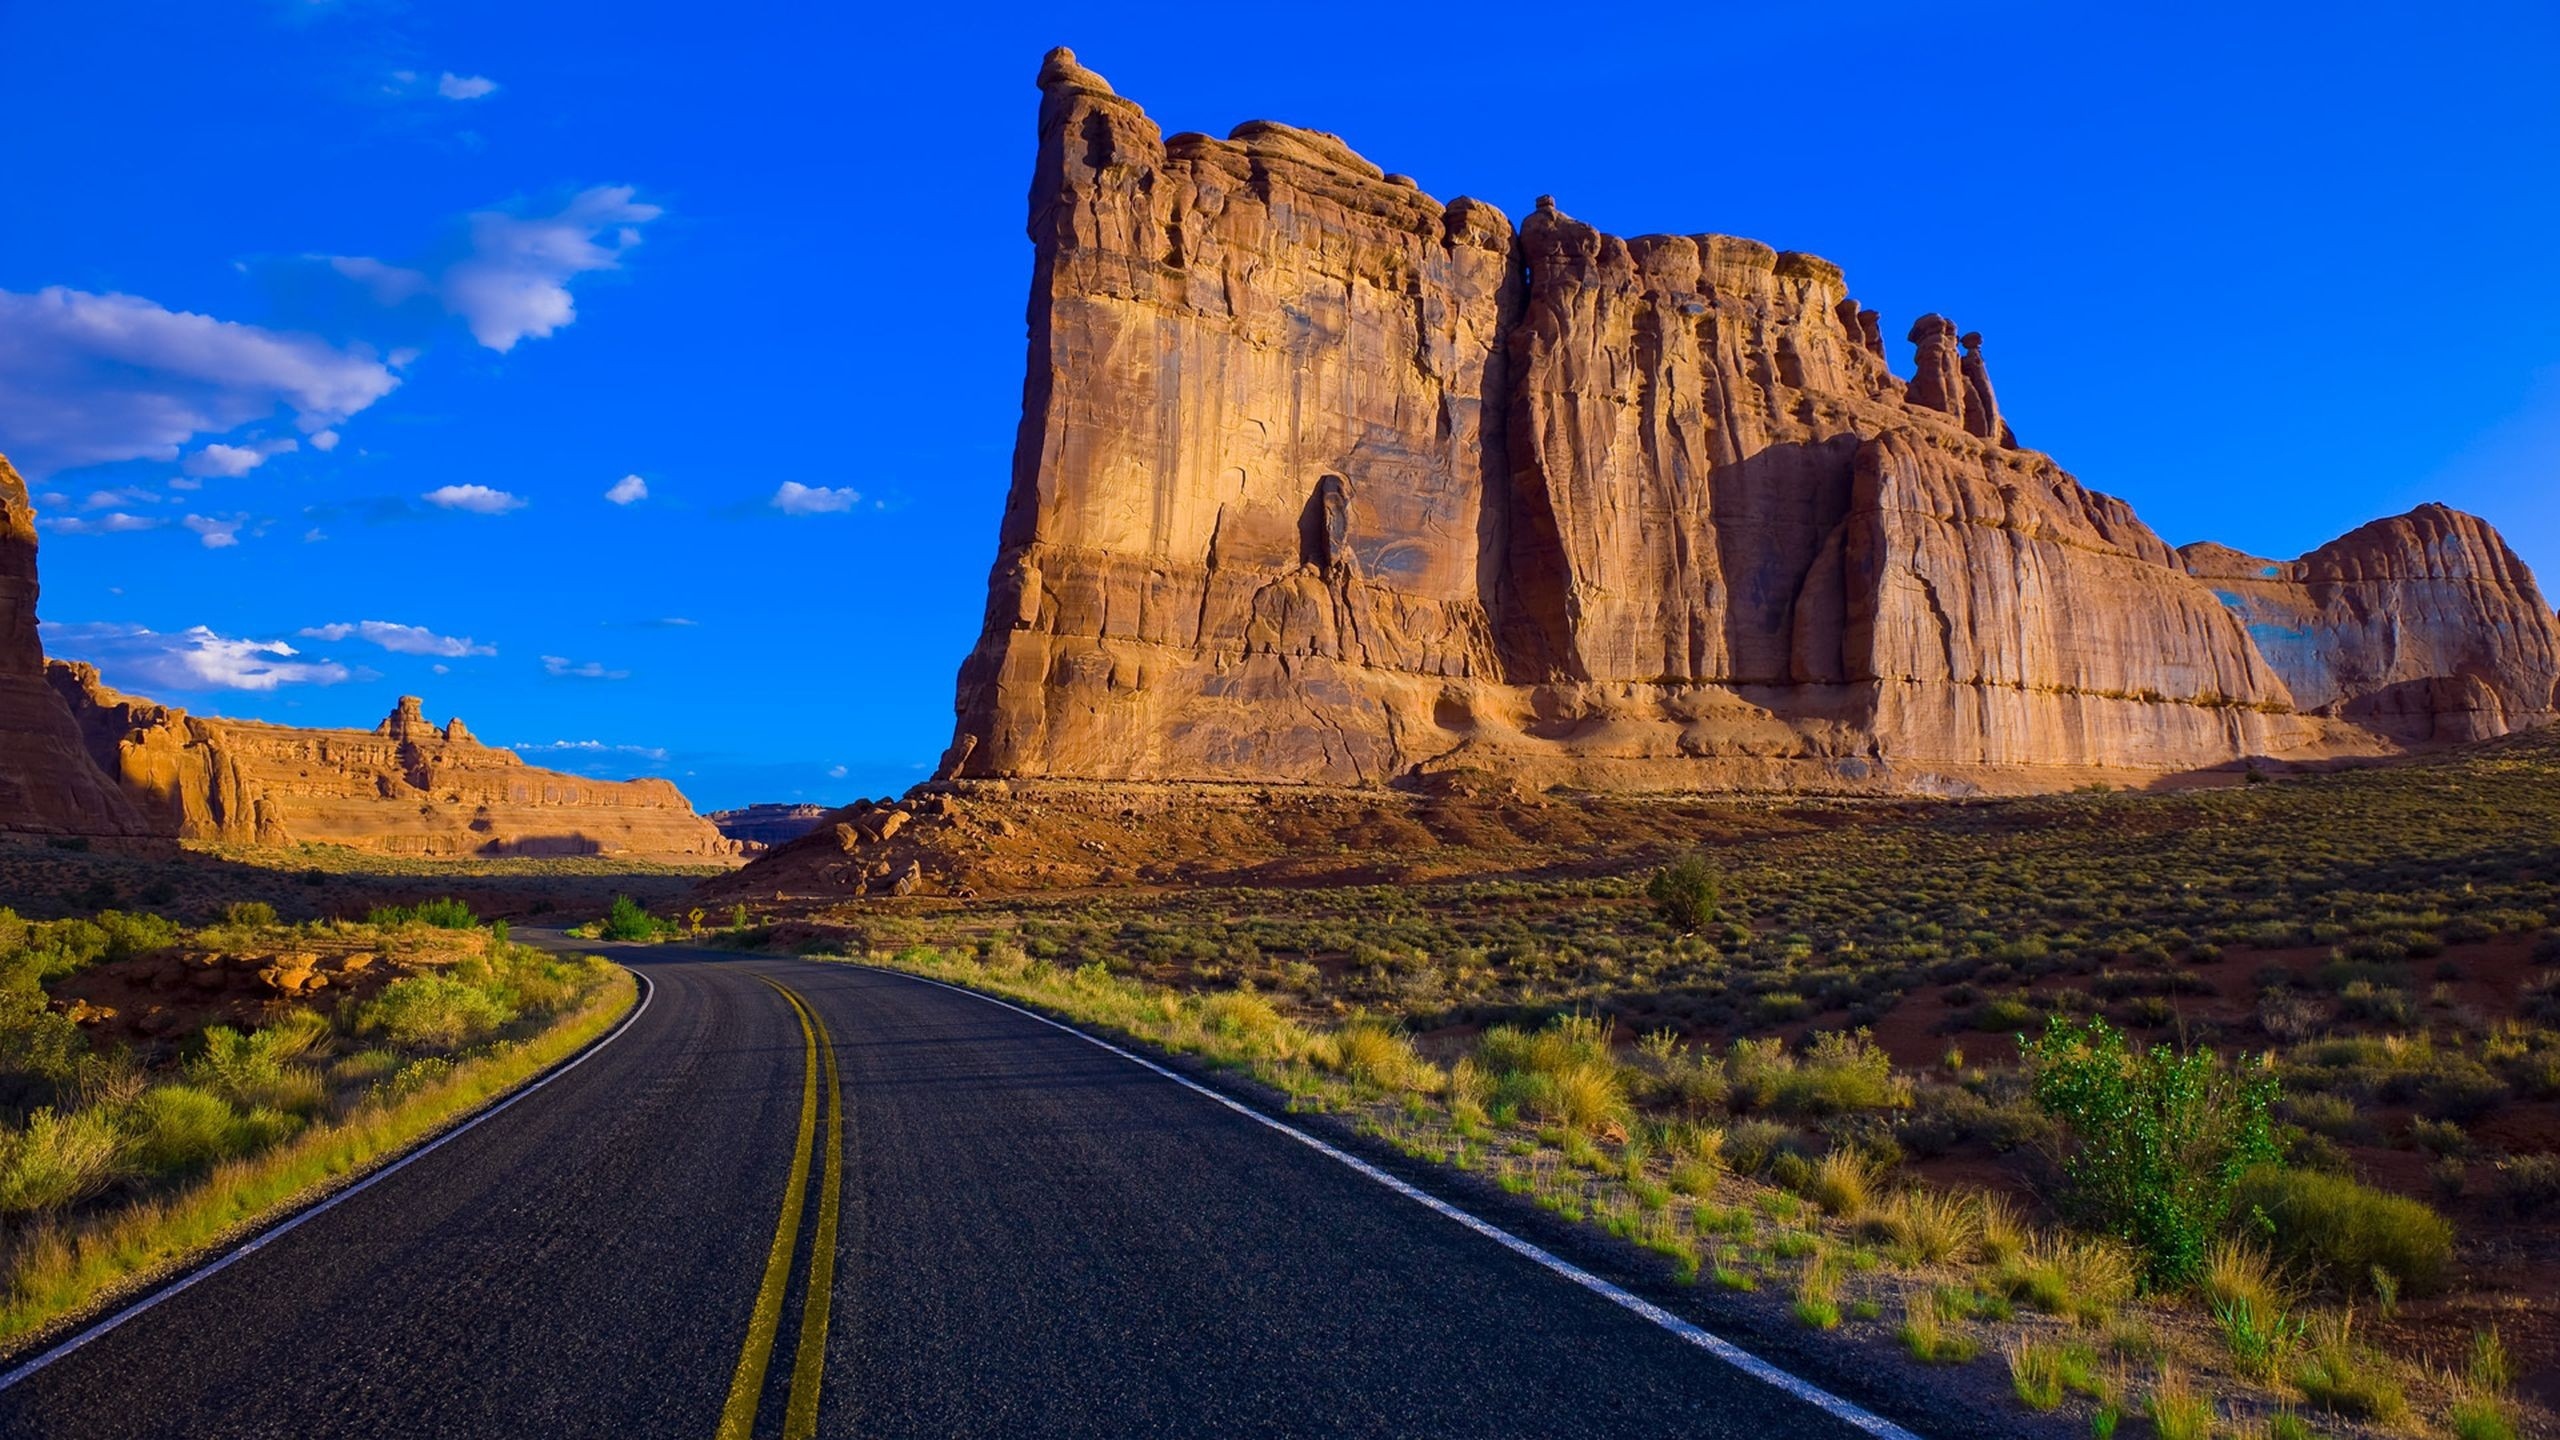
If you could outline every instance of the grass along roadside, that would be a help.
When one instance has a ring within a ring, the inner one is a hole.
[[[316,1122],[271,1148],[217,1165],[180,1189],[60,1223],[38,1223],[18,1237],[0,1296],[0,1356],[24,1350],[75,1322],[202,1259],[211,1251],[355,1181],[523,1085],[607,1033],[636,1003],[637,985],[627,969],[600,966],[599,978],[579,1004],[554,1014],[542,1029],[454,1061],[446,1074],[398,1094],[367,1100],[342,1116]]]
[[[2196,1235],[2236,1237],[2189,1262],[2199,1276],[2171,1278],[2133,1246],[2093,1231],[2029,1223],[2006,1196],[1913,1183],[1850,1144],[1813,1157],[1790,1147],[1772,1114],[1911,1105],[1905,1082],[1856,1036],[1817,1042],[1799,1057],[1744,1043],[1709,1078],[1697,1053],[1648,1044],[1634,1064],[1618,1059],[1602,1022],[1568,1014],[1535,1029],[1495,1026],[1461,1054],[1428,1055],[1388,1017],[1293,1018],[1260,991],[1181,991],[1089,964],[1062,968],[1002,942],[869,953],[858,958],[1028,1003],[1083,1025],[1249,1075],[1286,1095],[1292,1111],[1331,1113],[1410,1157],[1476,1174],[1570,1222],[1600,1229],[1658,1256],[1676,1282],[1769,1293],[1803,1325],[1903,1350],[1915,1366],[1980,1366],[1982,1380],[2104,1438],[2130,1417],[2196,1436],[2454,1434],[2473,1440],[2512,1436],[2520,1419],[2501,1362],[2456,1375],[2382,1353],[2358,1331],[2357,1305],[2320,1309],[2308,1270],[2272,1266],[2253,1227],[2197,1223]],[[1741,1109],[1732,1095],[1664,1113],[1662,1090],[1710,1087],[1765,1092]],[[2175,1070],[2161,1081],[2177,1089],[2195,1078]],[[2502,1356],[2494,1329],[2479,1344]]]

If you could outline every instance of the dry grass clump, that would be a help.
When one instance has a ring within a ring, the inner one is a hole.
[[[1872,1205],[1876,1170],[1873,1163],[1854,1149],[1835,1148],[1815,1162],[1802,1193],[1828,1215],[1852,1222],[1866,1214]]]
[[[1980,1202],[1954,1192],[1915,1187],[1896,1192],[1869,1217],[1866,1229],[1886,1242],[1895,1260],[1906,1267],[1944,1264],[1965,1257],[1975,1248],[1981,1235],[1982,1209]]]
[[[1991,1284],[2009,1297],[2051,1314],[2070,1317],[2088,1324],[2101,1323],[2134,1294],[2139,1274],[2139,1264],[2125,1245],[2107,1238],[2041,1235],[2008,1262],[1995,1268]]]
[[[1494,1092],[1497,1108],[1506,1107],[1580,1134],[1593,1135],[1623,1128],[1632,1111],[1623,1072],[1614,1057],[1608,1027],[1594,1017],[1563,1014],[1535,1032],[1502,1025],[1487,1032],[1478,1044],[1475,1060],[1495,1076]]]
[[[2200,1275],[2200,1287],[2235,1366],[2245,1376],[2262,1382],[2274,1379],[2304,1333],[2303,1322],[2290,1313],[2289,1301],[2265,1254],[2252,1246],[2227,1239],[2208,1250]]]
[[[2352,1419],[2369,1420],[2388,1425],[2401,1423],[2410,1414],[2405,1392],[2386,1360],[2353,1337],[2353,1311],[2318,1317],[2308,1326],[2301,1357],[2292,1377],[2311,1404]]]
[[[1896,1331],[1896,1339],[1912,1357],[1925,1363],[1947,1365],[1967,1363],[1979,1353],[1979,1347],[1972,1339],[1949,1328],[1941,1299],[1933,1292],[1906,1292],[1903,1298],[1903,1317]]]
[[[2164,1365],[2156,1377],[2145,1403],[2145,1411],[2159,1440],[2211,1440],[2216,1416],[2210,1398],[2198,1392],[2184,1369]]]
[[[1446,1083],[1440,1070],[1420,1057],[1408,1036],[1378,1021],[1361,1019],[1344,1023],[1331,1034],[1331,1066],[1349,1078],[1389,1090],[1431,1093]]]

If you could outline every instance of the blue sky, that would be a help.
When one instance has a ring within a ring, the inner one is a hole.
[[[1019,401],[1029,251],[1022,220],[1042,51],[1065,42],[1173,131],[1269,117],[1333,131],[1443,199],[1473,193],[1519,216],[1538,193],[1615,232],[1723,230],[1831,257],[1896,336],[1926,310],[1978,330],[2017,432],[2164,533],[2288,557],[2373,517],[2437,498],[2491,517],[2547,578],[2560,563],[2560,23],[2546,4],[2393,7],[1706,5],[1629,12],[1473,5],[1409,22],[1397,7],[921,7],[238,0],[0,6],[12,121],[0,130],[0,440],[42,497],[47,643],[140,692],[203,712],[368,726],[404,691],[536,761],[595,774],[670,774],[703,806],[886,793],[921,779],[949,736],[952,674],[976,632]]]

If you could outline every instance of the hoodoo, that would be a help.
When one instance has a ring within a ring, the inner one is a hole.
[[[2501,733],[2551,720],[2560,620],[2487,524],[2434,506],[2370,527],[2287,565],[2163,542],[2128,509],[2019,443],[1995,399],[1980,337],[1935,314],[1912,325],[1913,376],[1892,373],[1881,322],[1826,260],[1723,235],[1608,236],[1541,199],[1520,225],[1480,200],[1437,201],[1329,135],[1268,122],[1171,138],[1064,49],[1043,65],[1025,406],[981,641],[962,669],[946,777],[1373,783],[1446,766],[1497,766],[1526,780],[1631,789],[2029,790],[2203,769],[2247,758],[2357,754]]]

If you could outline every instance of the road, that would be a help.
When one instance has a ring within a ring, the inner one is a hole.
[[[977,998],[864,968],[663,948],[615,951],[652,983],[647,1009],[587,1062],[400,1172],[0,1393],[0,1437],[683,1436],[807,1434],[882,1436],[1830,1436],[1860,1431],[1272,1128],[1062,1030]]]

